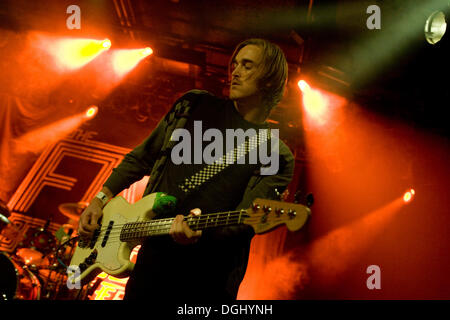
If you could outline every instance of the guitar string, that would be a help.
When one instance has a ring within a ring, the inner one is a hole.
[[[102,228],[97,236],[97,239],[105,238],[104,237],[108,229],[110,230],[108,240],[122,236],[122,226],[126,224],[134,225],[133,230],[127,231],[133,235],[138,234],[153,233],[160,233],[157,231],[162,231],[162,234],[167,234],[175,218],[167,218],[165,219],[152,220],[136,222],[128,222],[124,224],[116,224],[110,228],[106,227]],[[209,224],[214,224],[214,227],[223,225],[239,223],[239,219],[241,219],[243,215],[247,222],[250,222],[249,219],[256,218],[248,215],[246,210],[223,212],[197,216],[185,216],[184,221],[190,222],[192,227],[201,227],[199,229]],[[145,235],[140,235],[137,237],[145,237]],[[238,221],[232,221],[237,218]]]
[[[205,226],[210,225],[213,227],[217,227],[229,225],[240,224],[240,220],[242,217],[246,219],[245,221],[250,223],[257,222],[253,219],[258,219],[261,217],[256,217],[245,214],[243,216],[244,211],[233,211],[235,212],[213,214],[202,216],[188,216],[183,220],[190,222],[190,226],[194,231],[204,229]],[[127,235],[128,233],[128,238],[141,238],[153,235],[165,235],[169,234],[170,228],[173,222],[174,218],[166,218],[168,219],[151,220],[147,221],[135,222],[130,223],[130,226],[134,225],[132,229],[127,230],[124,237],[126,241]],[[121,238],[123,230],[122,224],[118,224],[110,228],[110,232],[107,241]],[[103,229],[96,237],[96,243],[105,237],[107,230]],[[285,218],[277,216],[279,218],[271,223],[282,223]],[[215,218],[211,218],[211,216],[215,216]],[[91,240],[86,241],[91,243]]]
[[[108,237],[107,243],[112,244],[110,243],[124,242],[128,242],[139,241],[143,238],[145,238],[151,236],[169,235],[169,234],[166,228],[166,230],[160,234],[155,233],[157,232],[152,232],[154,233],[149,235],[147,234],[137,235],[135,234],[126,239],[122,239],[121,240],[120,235],[121,234]],[[142,233],[149,232],[149,230],[144,230],[146,231],[137,231],[132,233]],[[217,227],[229,225],[230,224],[226,223],[222,225],[217,225]],[[100,243],[101,243],[100,239],[98,239],[95,244]],[[280,222],[284,222],[280,219],[282,221],[277,221]],[[160,230],[158,231],[162,231],[164,230]]]
[[[106,227],[101,229],[99,233],[95,236],[99,237],[105,234],[109,230],[110,235],[118,232],[122,232],[123,226],[128,224],[132,227],[129,231],[131,232],[139,230],[140,232],[144,229],[161,229],[166,227],[172,225],[174,218],[168,218],[166,219],[151,220],[147,221],[133,222],[122,224],[115,224],[110,228]],[[190,227],[194,227],[198,226],[202,227],[209,224],[216,224],[223,221],[231,221],[236,218],[240,219],[241,218],[249,219],[256,218],[248,215],[240,211],[238,216],[236,211],[234,214],[223,214],[215,215],[215,217],[207,216],[185,217],[184,221],[190,222]]]
[[[190,220],[190,227],[203,227],[209,225],[209,224],[214,225],[225,222],[225,224],[238,222],[242,218],[250,219],[248,217],[244,217],[240,216],[220,217],[213,219],[204,219],[202,220],[198,218],[196,222],[195,219]],[[171,220],[163,223],[150,223],[151,221],[140,222],[136,223],[130,223],[135,225],[127,231],[131,233],[136,232],[142,232],[148,230],[169,229],[173,222],[173,217]],[[112,227],[109,236],[120,234],[122,233],[123,227],[118,227],[116,228]],[[104,232],[100,232],[97,237],[99,237],[105,234],[107,230]],[[232,221],[235,220],[237,219],[237,221]]]
[[[152,229],[154,230],[149,229],[145,230],[134,231],[130,233],[128,238],[123,240],[120,238],[121,234],[117,234],[117,233],[111,236],[111,234],[108,238],[107,242],[109,243],[113,243],[118,241],[121,242],[134,241],[151,236],[153,235],[151,234],[144,234],[148,232],[153,232],[154,237],[155,236],[162,235],[168,235],[168,229],[162,230]],[[221,222],[223,223],[217,225],[217,227],[229,225],[230,223],[225,222],[225,223]],[[278,221],[272,221],[275,223],[283,222],[283,218],[279,218]],[[160,234],[157,234],[157,231],[164,231]],[[99,238],[96,242],[96,244],[100,242]],[[258,220],[258,219],[251,218],[251,219]],[[239,221],[235,221],[238,223],[239,225]],[[249,221],[252,222],[257,222],[255,221]]]
[[[173,224],[174,218],[165,218],[167,219],[150,220],[148,221],[130,222],[122,224],[114,224],[111,228],[103,227],[98,234],[97,237],[104,235],[110,229],[110,235],[118,231],[121,232],[123,228],[127,223],[134,227],[133,229],[139,228],[158,227],[169,225]],[[246,211],[231,211],[229,212],[196,216],[188,216],[184,218],[184,221],[191,222],[191,226],[198,225],[203,226],[203,224],[213,223],[213,221],[220,219],[228,219],[228,220],[241,217],[246,214]],[[211,216],[215,216],[214,218]]]
[[[223,217],[214,219],[200,220],[197,221],[191,220],[190,228],[200,227],[199,229],[208,225],[220,226],[230,224],[238,223],[240,218],[243,218],[238,216],[232,217]],[[161,230],[169,230],[171,225],[172,225],[172,221],[168,221],[164,223],[152,224],[144,223],[136,224],[132,229],[126,230],[131,233],[136,232],[142,232],[148,230],[148,231]],[[123,228],[116,227],[118,228],[111,227],[115,230],[110,231],[109,237],[112,237],[118,234],[121,235]],[[106,231],[105,232],[101,232],[96,236],[99,238],[105,235]],[[249,217],[245,217],[245,219],[253,219]]]
[[[247,210],[242,209],[242,210],[227,211],[223,212],[213,213],[196,216],[191,215],[185,216],[184,217],[184,221],[186,221],[190,219],[197,219],[201,220],[208,219],[214,216],[219,217],[223,216],[227,217],[231,215],[241,214],[249,216]],[[171,216],[171,218],[158,219],[152,220],[136,221],[132,221],[119,224],[119,223],[113,225],[113,230],[114,228],[123,226],[127,224],[134,224],[145,223],[154,224],[161,223],[161,221],[165,221],[168,223],[172,223],[175,218]],[[109,226],[104,226],[102,225],[98,231],[102,232],[106,230],[111,229]]]
[[[196,217],[189,216],[184,218],[184,221],[187,221],[191,227],[203,227],[209,224],[216,224],[223,221],[229,221],[233,222],[233,219],[250,218],[244,211],[231,211],[229,212],[216,214],[212,214],[201,216],[194,216]],[[147,229],[149,230],[156,229],[156,230],[165,228],[172,225],[174,218],[166,218],[168,219],[151,220],[147,221],[135,222],[128,223],[134,228],[128,232],[142,232],[142,229]],[[121,234],[123,227],[121,227],[127,224],[127,223],[123,224],[117,224],[109,228],[110,232],[109,237],[116,235],[117,233]],[[108,227],[104,227],[96,236],[98,238],[104,236],[108,230]]]
[[[212,216],[217,216],[233,214],[247,214],[247,210],[233,210],[235,211],[230,211],[215,213],[208,214],[196,216],[188,215],[190,216],[184,216],[184,221],[186,221],[186,219],[207,219]],[[170,218],[158,219],[154,220],[136,221],[132,221],[119,224],[114,224],[112,228],[114,228],[120,226],[124,226],[125,224],[142,223],[158,223],[158,221],[169,221],[171,222],[176,218],[172,217]],[[96,229],[101,231],[108,230],[109,226],[104,226],[102,225],[100,229]]]

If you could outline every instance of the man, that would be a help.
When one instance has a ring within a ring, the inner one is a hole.
[[[207,163],[174,163],[175,146],[168,150],[172,152],[169,157],[164,144],[170,123],[170,111],[147,139],[127,155],[105,183],[101,192],[92,201],[80,217],[79,234],[83,237],[91,237],[106,201],[151,171],[150,180],[144,195],[158,191],[174,196],[178,199],[176,210],[163,217],[176,216],[170,231],[170,236],[148,238],[143,244],[139,252],[136,265],[126,287],[125,299],[187,299],[235,299],[246,270],[251,240],[254,234],[253,229],[246,225],[192,231],[182,218],[188,214],[210,213],[248,208],[256,197],[277,199],[277,193],[282,193],[292,179],[294,160],[289,148],[280,140],[275,151],[279,165],[275,173],[263,175],[261,163],[234,163],[198,182],[192,183],[192,177],[200,171],[209,168]],[[221,99],[203,91],[192,91],[181,97],[175,105],[185,105],[191,108],[183,128],[192,134],[200,122],[203,129],[219,130],[225,136],[226,129],[267,130],[268,126],[266,122],[271,110],[281,101],[287,78],[287,65],[284,55],[279,47],[264,39],[248,39],[236,47],[229,64],[231,79],[229,99]],[[191,140],[191,150],[199,150]],[[205,141],[200,148],[204,151]]]

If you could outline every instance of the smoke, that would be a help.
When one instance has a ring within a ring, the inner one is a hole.
[[[309,282],[308,268],[309,268],[308,264],[304,261],[298,260],[294,252],[291,252],[274,259],[267,263],[262,274],[268,275],[263,285],[266,290],[261,290],[261,297],[257,296],[256,299],[277,300],[275,299],[284,300],[295,299],[297,291],[304,289]]]

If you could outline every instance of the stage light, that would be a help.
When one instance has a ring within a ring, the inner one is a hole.
[[[319,120],[325,113],[327,104],[320,92],[311,90],[304,95],[304,99],[303,99],[307,112],[314,118]]]
[[[94,106],[89,107],[89,108],[86,112],[85,114],[86,118],[92,118],[96,115],[98,111],[98,107],[93,105]]]
[[[111,47],[111,41],[108,39],[106,39],[102,41],[102,47],[108,49]]]
[[[415,194],[415,190],[413,189],[408,190],[410,191],[405,192],[404,196],[403,197],[403,201],[406,203],[410,202],[413,198]]]
[[[35,153],[40,152],[46,147],[67,136],[71,132],[72,132],[84,122],[90,120],[96,113],[96,106],[92,111],[88,110],[81,112],[69,117],[65,118],[28,132],[17,139],[17,143],[24,150],[30,151]]]
[[[85,39],[64,39],[57,41],[49,46],[49,52],[54,55],[59,65],[64,68],[71,69],[79,68],[85,65],[107,50],[111,47],[111,41],[108,39],[103,40]]]
[[[302,92],[306,91],[309,87],[309,86],[305,80],[300,80],[298,83],[298,85],[300,89]]]
[[[324,95],[318,90],[312,89],[306,81],[301,80],[297,83],[299,87],[302,92],[303,98],[303,105],[305,109],[309,116],[313,119],[319,124],[323,124],[325,121],[325,116],[327,109],[328,102]]]
[[[436,11],[429,15],[426,21],[424,31],[427,42],[434,45],[441,40],[444,35],[446,31],[446,27],[445,14],[441,11]]]
[[[146,48],[142,50],[141,54],[144,56],[147,56],[152,54],[153,52],[153,51],[150,47],[146,47]]]
[[[114,71],[120,76],[124,75],[133,69],[141,60],[150,55],[153,54],[153,50],[149,47],[141,49],[121,50],[117,50],[113,55],[112,60]]]

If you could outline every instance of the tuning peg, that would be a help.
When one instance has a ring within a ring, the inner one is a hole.
[[[291,209],[288,211],[288,215],[290,218],[294,218],[296,215],[296,211]]]
[[[265,206],[264,204],[263,209],[263,210],[265,213],[269,213],[273,210],[272,209],[270,206]]]
[[[285,209],[279,208],[275,210],[277,217],[281,216],[284,212],[284,210]]]
[[[253,203],[252,207],[253,211],[257,211],[261,208],[260,205],[259,205],[255,203]]]

